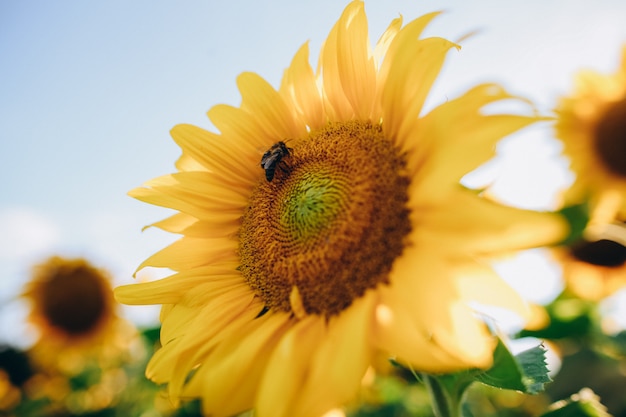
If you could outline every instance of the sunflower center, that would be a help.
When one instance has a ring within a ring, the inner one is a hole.
[[[101,278],[98,273],[85,266],[76,266],[78,267],[66,268],[60,267],[46,283],[43,292],[44,296],[42,301],[43,313],[52,326],[56,327],[72,335],[87,333],[97,325],[105,312],[105,300],[102,286],[100,282]]]
[[[610,171],[619,176],[626,177],[626,98],[611,105],[599,120],[595,128],[595,144],[597,153]]]
[[[394,260],[402,253],[407,235],[411,228],[407,206],[409,180],[405,173],[405,158],[383,135],[380,127],[363,122],[346,122],[329,126],[296,143],[272,181],[262,180],[252,194],[249,206],[243,217],[239,237],[240,270],[249,285],[270,309],[296,312],[303,309],[305,313],[329,316],[339,313],[369,289],[388,282],[388,275]]]

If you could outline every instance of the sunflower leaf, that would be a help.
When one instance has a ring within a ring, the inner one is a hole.
[[[572,395],[569,399],[560,401],[551,406],[551,410],[541,416],[542,417],[610,417],[605,408],[600,402],[599,398],[588,388],[584,388],[579,393]]]
[[[557,213],[563,216],[570,226],[570,232],[566,239],[559,244],[567,247],[583,238],[584,231],[589,220],[589,209],[587,203],[582,203],[565,207],[558,211]]]
[[[536,394],[544,390],[544,384],[551,381],[545,361],[545,349],[542,344],[535,347],[524,351],[516,355],[512,354],[501,340],[498,338],[498,344],[494,352],[494,364],[490,369],[476,375],[475,378],[482,383],[499,388],[519,391],[530,394]]]
[[[568,338],[578,340],[592,338],[597,326],[597,306],[595,302],[586,301],[567,293],[563,293],[551,303],[544,308],[549,317],[548,324],[540,329],[535,330],[523,329],[515,337],[533,337],[541,339],[553,340]]]

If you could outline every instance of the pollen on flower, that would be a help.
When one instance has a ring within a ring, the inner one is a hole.
[[[247,282],[268,307],[301,315],[303,311],[307,314],[334,315],[346,308],[368,289],[387,283],[392,263],[402,252],[411,226],[406,205],[409,181],[405,174],[405,158],[383,135],[380,126],[364,122],[346,122],[332,125],[294,143],[289,168],[276,174],[278,179],[272,182],[260,181],[254,192],[244,216],[239,234],[240,269]],[[299,310],[294,312],[294,299]]]

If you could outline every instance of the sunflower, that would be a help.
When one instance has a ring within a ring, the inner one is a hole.
[[[590,227],[587,233],[588,239],[582,239],[568,247],[560,247],[555,249],[555,257],[561,262],[566,288],[580,298],[595,301],[599,301],[621,289],[626,287],[626,223],[620,222],[615,222],[601,227],[597,224]]]
[[[84,259],[67,259],[55,256],[35,266],[33,277],[26,287],[23,295],[30,305],[29,321],[34,327],[39,335],[38,340],[29,352],[33,359],[35,365],[52,372],[58,371],[71,374],[79,372],[87,361],[91,359],[102,361],[110,360],[123,352],[134,334],[134,328],[118,315],[109,276],[105,271],[97,269]]]
[[[576,76],[574,91],[570,96],[561,98],[555,111],[558,117],[555,128],[557,138],[561,140],[564,146],[564,153],[570,158],[572,171],[576,174],[575,182],[569,191],[568,202],[579,202],[588,198],[591,206],[593,222],[609,223],[615,220],[626,220],[626,112],[626,46],[623,47],[621,64],[615,73],[606,75],[591,71],[582,71]]]
[[[402,18],[394,19],[373,49],[370,44],[363,2],[354,0],[347,6],[322,47],[317,72],[309,64],[307,43],[297,51],[277,91],[255,73],[243,73],[236,79],[242,98],[240,107],[217,105],[207,113],[220,134],[181,124],[170,132],[182,151],[176,173],[155,179],[129,193],[141,201],[178,210],[174,215],[153,225],[183,237],[150,257],[138,267],[167,267],[176,273],[161,280],[116,288],[116,298],[126,304],[162,304],[161,348],[152,358],[145,373],[157,383],[168,383],[172,399],[201,397],[205,413],[225,417],[254,407],[259,416],[318,416],[353,399],[374,357],[382,353],[416,369],[433,372],[489,366],[494,340],[469,304],[475,302],[505,307],[525,314],[525,304],[485,264],[488,256],[559,240],[567,231],[560,217],[501,206],[458,184],[462,176],[493,156],[497,140],[542,118],[535,115],[483,114],[483,107],[512,97],[495,84],[480,85],[422,115],[423,104],[449,50],[459,48],[457,44],[438,37],[420,39],[421,32],[438,13],[427,14],[403,26]]]

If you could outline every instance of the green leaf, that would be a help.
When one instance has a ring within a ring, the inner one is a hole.
[[[575,242],[579,241],[583,237],[583,232],[586,227],[589,220],[589,212],[587,203],[583,203],[564,207],[556,213],[563,215],[570,226],[570,232],[568,236],[564,241],[559,244],[568,246]]]
[[[551,379],[548,374],[548,369],[546,365],[545,356],[546,351],[542,344],[522,352],[515,356],[522,370],[524,376],[522,380],[526,388],[526,393],[534,394],[544,391],[544,384],[551,382]]]
[[[610,414],[608,414],[605,407],[601,404],[599,399],[591,389],[587,388],[583,388],[579,393],[573,395],[567,400],[559,401],[551,406],[552,410],[542,415],[541,417],[610,417]]]
[[[551,381],[545,361],[545,349],[542,345],[526,350],[514,356],[500,339],[498,339],[498,344],[494,352],[494,362],[492,367],[488,370],[476,375],[475,378],[482,383],[499,388],[519,391],[530,394],[535,394],[544,390],[544,384]]]
[[[500,338],[493,353],[493,365],[489,370],[475,369],[469,369],[455,373],[434,375],[422,373],[418,374],[409,367],[392,359],[391,363],[401,368],[410,369],[416,379],[423,383],[429,392],[432,407],[437,417],[471,416],[468,405],[464,403],[465,392],[470,385],[477,381],[498,388],[520,391],[529,394],[535,394],[544,391],[544,384],[551,381],[545,361],[545,350],[542,344],[514,355],[510,352]]]
[[[590,337],[594,329],[594,324],[596,313],[596,307],[595,303],[579,299],[569,294],[563,293],[544,309],[549,316],[549,324],[543,328],[536,330],[523,330],[519,332],[518,337],[533,337],[552,340],[565,338],[574,339],[582,339]]]

